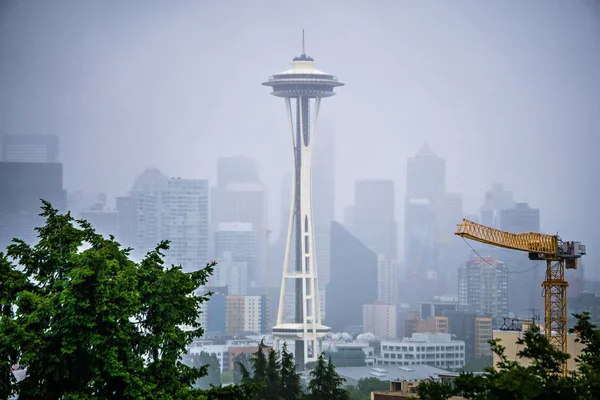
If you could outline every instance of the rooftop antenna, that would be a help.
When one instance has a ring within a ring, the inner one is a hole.
[[[305,38],[304,29],[302,29],[302,55],[303,55],[307,54],[305,52]]]

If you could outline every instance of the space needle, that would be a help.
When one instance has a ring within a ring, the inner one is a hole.
[[[299,368],[303,370],[306,363],[316,361],[322,350],[322,339],[331,329],[321,324],[318,280],[317,276],[316,253],[312,212],[311,183],[311,172],[312,155],[317,119],[322,98],[334,96],[334,88],[344,85],[334,76],[316,69],[314,59],[306,55],[303,30],[301,55],[293,59],[290,69],[271,76],[263,85],[272,87],[272,95],[284,98],[286,105],[289,129],[292,137],[294,169],[290,213],[285,252],[277,321],[273,329],[276,349],[280,349],[283,342],[287,342],[294,355]],[[286,314],[285,303],[286,286],[292,283],[294,290],[294,311]],[[288,321],[283,319],[289,314],[293,314],[293,321]],[[292,258],[292,245],[294,249]]]

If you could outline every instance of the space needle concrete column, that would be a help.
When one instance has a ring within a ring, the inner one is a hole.
[[[276,324],[273,328],[276,349],[280,349],[283,342],[287,342],[289,348],[293,351],[298,367],[302,370],[307,362],[316,361],[322,350],[321,339],[331,330],[321,323],[316,257],[316,247],[313,224],[311,191],[312,155],[317,119],[322,98],[334,96],[334,88],[343,85],[336,77],[316,69],[314,60],[305,54],[304,37],[303,33],[302,54],[291,62],[292,68],[272,76],[263,85],[272,87],[272,95],[284,98],[287,111],[288,123],[292,139],[294,162],[294,169],[290,213],[285,252],[279,305]],[[286,288],[290,283],[294,287],[294,312],[287,313],[285,301]],[[290,315],[294,316],[290,322]]]

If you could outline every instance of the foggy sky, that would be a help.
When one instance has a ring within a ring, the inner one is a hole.
[[[515,193],[515,199],[541,209],[542,230],[587,243],[586,275],[600,278],[600,213],[595,205],[600,194],[600,162],[596,156],[600,143],[600,6],[593,0],[411,2],[407,1],[250,2],[244,1],[0,1],[0,133],[49,133],[59,135],[67,190],[103,191],[112,196],[125,194],[145,167],[154,166],[169,176],[215,179],[216,157],[243,154],[260,159],[263,180],[270,186],[271,226],[279,227],[281,180],[292,164],[283,100],[269,95],[269,89],[259,84],[286,67],[300,51],[301,28],[306,29],[307,53],[317,61],[317,68],[335,74],[347,85],[338,89],[338,96],[322,101],[322,115],[336,127],[336,208],[340,220],[343,207],[352,203],[355,179],[395,179],[397,215],[402,238],[406,161],[426,142],[447,161],[448,191],[464,193],[467,213],[477,213],[485,191],[496,181]]]

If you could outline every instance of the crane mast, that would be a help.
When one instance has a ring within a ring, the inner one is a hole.
[[[546,270],[545,279],[542,283],[545,307],[544,314],[544,332],[550,343],[567,354],[567,291],[568,283],[564,278],[565,269],[576,269],[578,259],[586,253],[586,246],[578,242],[564,242],[556,235],[549,235],[536,232],[514,233],[507,232],[463,219],[455,234],[464,238],[474,240],[481,243],[503,248],[528,252],[530,260],[537,260],[546,261]],[[566,362],[563,366],[563,371],[566,372]]]

